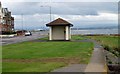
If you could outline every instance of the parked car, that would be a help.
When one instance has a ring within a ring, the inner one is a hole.
[[[33,34],[29,31],[27,31],[26,33],[25,31],[25,36],[31,36]]]

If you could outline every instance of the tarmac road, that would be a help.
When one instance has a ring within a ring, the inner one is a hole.
[[[1,45],[6,45],[16,43],[27,41],[36,40],[34,39],[42,38],[46,36],[47,36],[47,32],[35,32],[37,33],[32,33],[32,36],[19,36],[11,38],[0,38],[1,43],[0,44]]]

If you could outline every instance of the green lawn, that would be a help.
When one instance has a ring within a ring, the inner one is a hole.
[[[0,73],[2,73],[2,59],[1,61],[2,57],[2,46],[0,46]]]
[[[72,35],[71,38],[73,40],[82,40],[87,39],[83,36],[79,35]]]
[[[92,43],[82,42],[24,42],[22,43],[14,44],[3,46],[3,53],[2,57],[5,59],[24,59],[39,58],[49,58],[53,57],[51,58],[56,57],[76,57],[80,56],[78,57],[84,57],[80,54],[88,53],[92,53],[90,52],[92,49],[93,45]]]
[[[49,40],[49,38],[47,37],[43,37],[45,38],[41,38],[38,40]]]
[[[119,53],[117,52],[120,52],[119,43],[118,42],[120,38],[120,37],[116,36],[112,36],[104,35],[102,36],[88,36],[88,37],[96,40],[103,45],[104,48],[109,51],[112,52],[117,56],[119,56]]]
[[[2,68],[3,72],[50,72],[50,71],[55,69],[56,68],[62,67],[66,65],[63,63],[51,62],[53,63],[46,63],[34,62],[30,63],[32,62],[28,63],[30,62],[26,63],[24,63],[12,62],[13,63],[10,62],[7,62],[3,63],[3,70]]]
[[[71,40],[82,40],[86,39],[86,38],[80,35],[72,35],[71,38]],[[45,38],[41,38],[38,40],[49,40],[48,37],[43,37]]]
[[[68,59],[77,58],[79,61],[79,63],[88,63],[91,56],[92,51],[93,47],[93,43],[87,42],[21,42],[23,43],[12,44],[3,46],[3,52],[2,50],[3,54],[2,53],[3,60],[6,59],[20,59],[18,60],[23,59],[21,60],[26,59],[30,59],[28,60],[33,59],[31,60],[36,59],[52,59],[59,58],[57,59],[61,58]],[[29,71],[30,72],[48,72],[59,67],[63,66],[68,65],[67,63],[54,61],[53,62],[49,62],[49,60],[46,62],[41,62],[37,63],[35,62],[31,62],[25,63],[27,62],[17,62],[15,63],[7,61],[9,62],[3,62],[3,72],[25,72]],[[47,68],[46,69],[46,70],[43,69]],[[73,59],[72,61],[74,61]]]

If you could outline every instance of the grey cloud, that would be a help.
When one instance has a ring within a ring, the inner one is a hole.
[[[117,13],[118,9],[118,3],[116,2],[77,2],[79,3],[75,2],[64,2],[62,3],[52,3],[51,6],[52,10],[52,14],[57,14],[72,15],[96,15],[100,12],[104,12]],[[12,11],[13,15],[18,15],[22,13],[25,15],[32,15],[37,13],[44,14],[48,14],[50,13],[49,9],[50,11],[49,7],[46,7],[47,6],[51,5],[49,3],[35,2],[16,2],[12,3],[11,1],[12,4],[9,3],[8,8]],[[44,6],[44,7],[40,7],[41,5]]]
[[[118,11],[118,3],[116,2],[66,2],[56,3],[56,2],[51,4],[52,12],[52,17],[54,17],[54,14],[62,17],[67,19],[68,18],[68,19],[72,16],[76,15],[87,16],[85,15],[99,16],[98,12],[99,13],[103,12],[112,13],[117,13]],[[50,13],[49,9],[50,11],[49,7],[45,7],[48,6],[50,5],[50,4],[46,2],[47,3],[41,2],[11,2],[3,5],[5,5],[5,7],[9,8],[10,11],[11,9],[12,14],[17,16],[18,15],[24,14],[24,17],[28,18],[24,20],[24,24],[25,26],[23,27],[31,27],[36,28],[41,26],[45,26],[45,24],[49,22],[49,17],[50,16],[45,14],[49,14]],[[117,24],[117,23],[113,21],[113,22],[109,20],[107,21],[108,20],[103,21],[97,20],[99,21],[91,20],[93,21],[87,20],[88,21],[80,20],[75,21],[70,20],[70,22],[74,24],[74,26],[85,26],[83,27],[88,26],[98,26],[100,25],[98,24],[103,24],[104,27],[104,24],[108,24],[109,26],[109,24],[114,25],[112,24]],[[21,21],[16,19],[15,17],[15,27],[18,28],[16,27],[21,27]],[[36,14],[39,14],[40,16],[34,16],[38,18],[36,18],[32,17]],[[43,20],[44,18],[44,24],[43,21],[39,21],[39,20]],[[40,6],[44,6],[44,7],[40,7]],[[69,17],[65,17],[68,15]],[[45,15],[47,16],[43,16],[42,15]],[[41,15],[42,16],[42,17],[41,19]],[[29,14],[29,18],[28,16]],[[97,23],[98,25],[96,25]]]

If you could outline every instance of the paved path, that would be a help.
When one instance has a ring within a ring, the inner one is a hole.
[[[85,69],[87,65],[85,64],[72,64],[74,65],[69,65],[69,66],[58,69],[57,69],[51,72],[84,72]]]
[[[98,61],[100,60],[104,60],[102,56],[100,56],[98,55],[103,55],[103,53],[99,50],[103,49],[101,45],[96,42],[95,40],[88,39],[84,40],[80,40],[80,42],[93,42],[94,44],[94,49],[93,54],[91,58],[92,65],[91,63],[89,67],[92,68],[90,70],[93,68],[95,68],[91,71],[88,72],[99,72],[96,70],[98,70],[102,72],[102,68],[104,68],[103,65],[100,64],[96,65],[94,64],[99,63],[103,63],[105,61]],[[54,72],[85,72],[87,65],[85,64],[74,64],[72,65],[58,69],[51,71]],[[94,65],[95,67],[92,66]],[[92,71],[95,70],[97,71]]]
[[[85,72],[107,72],[107,67],[105,58],[105,54],[102,52],[104,52],[103,48],[94,48],[94,50],[90,61],[87,67],[86,68]]]

